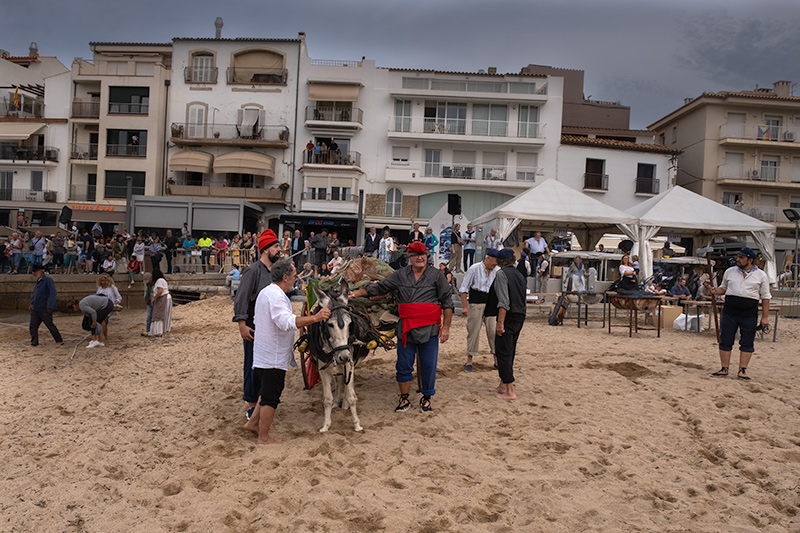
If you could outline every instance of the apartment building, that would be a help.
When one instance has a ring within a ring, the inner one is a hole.
[[[5,50],[0,50],[0,225],[16,227],[19,213],[33,226],[55,226],[62,203],[66,198],[64,183],[64,166],[58,166],[64,155],[58,147],[65,144],[67,129],[67,106],[64,100],[69,89],[69,71],[56,57],[39,56],[37,44],[32,42],[27,56],[13,56]]]
[[[171,77],[172,43],[137,43],[93,42],[89,44],[93,55],[91,59],[77,59],[72,63],[70,101],[69,166],[67,179],[68,205],[73,209],[73,220],[82,225],[98,221],[109,229],[115,225],[131,224],[126,202],[129,194],[140,196],[158,196],[164,193],[165,144],[167,127],[167,109]]]
[[[678,160],[677,183],[707,197],[759,219],[776,225],[779,235],[793,235],[794,225],[787,220],[782,209],[800,207],[800,97],[793,96],[793,83],[779,80],[770,88],[758,88],[753,91],[705,93],[694,99],[687,99],[683,106],[649,126],[660,144],[684,152]]]

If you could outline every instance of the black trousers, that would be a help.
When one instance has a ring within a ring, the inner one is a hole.
[[[175,252],[172,250],[167,250],[165,254],[166,261],[167,265],[167,274],[171,274],[172,272],[172,262],[174,255]]]
[[[43,311],[31,311],[30,324],[31,345],[35,346],[39,344],[38,330],[41,323],[43,322],[53,337],[56,343],[61,343],[63,340],[58,330],[53,321],[52,313],[45,310]]]
[[[497,359],[498,372],[502,383],[506,384],[514,382],[513,367],[518,339],[526,316],[520,314],[507,314],[504,323],[504,334],[495,338],[495,352]]]

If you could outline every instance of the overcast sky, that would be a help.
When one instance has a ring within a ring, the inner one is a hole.
[[[214,37],[214,18],[224,18],[223,37],[296,38],[298,31],[306,31],[309,56],[318,59],[375,59],[377,66],[469,71],[495,66],[499,72],[515,72],[530,63],[585,70],[585,96],[631,106],[631,128],[643,128],[682,105],[683,99],[707,91],[742,90],[768,86],[779,80],[800,81],[800,0],[549,0],[409,0],[392,2],[379,0],[224,0],[42,0],[12,4],[12,0],[0,0],[0,47],[16,55],[26,55],[31,41],[37,42],[41,55],[55,55],[68,67],[74,57],[91,57],[88,41],[168,42],[174,37]]]

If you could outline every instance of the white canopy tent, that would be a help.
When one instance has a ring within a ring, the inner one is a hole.
[[[615,232],[618,225],[634,225],[637,221],[636,217],[614,208],[571,188],[555,179],[548,179],[472,221],[473,226],[483,226],[485,236],[492,227],[496,227],[501,239],[506,239],[519,224],[526,222],[536,229],[544,231],[569,231],[573,232],[584,250],[593,250],[596,242],[607,232]]]
[[[746,215],[677,185],[627,210],[628,214],[633,216],[639,220],[632,224],[626,223],[620,224],[619,228],[635,243],[633,252],[639,255],[640,272],[644,278],[652,275],[653,255],[648,240],[659,233],[694,237],[696,248],[709,246],[713,237],[718,236],[744,234],[751,233],[766,261],[765,269],[771,284],[776,282],[775,248],[774,243],[776,232],[775,226]]]

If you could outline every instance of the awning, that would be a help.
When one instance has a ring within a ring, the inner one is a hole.
[[[212,166],[213,156],[205,152],[197,151],[182,151],[172,156],[170,160],[170,170],[175,171],[191,172],[208,173],[212,173]]]
[[[28,139],[28,138],[46,125],[43,123],[29,123],[0,123],[0,140],[7,141],[20,141]]]
[[[242,150],[230,152],[217,156],[213,163],[213,169],[215,173],[237,173],[258,175],[272,178],[274,177],[275,159],[268,155],[257,152]]]
[[[326,83],[310,83],[308,99],[316,101],[357,101],[359,97],[360,84]]]

